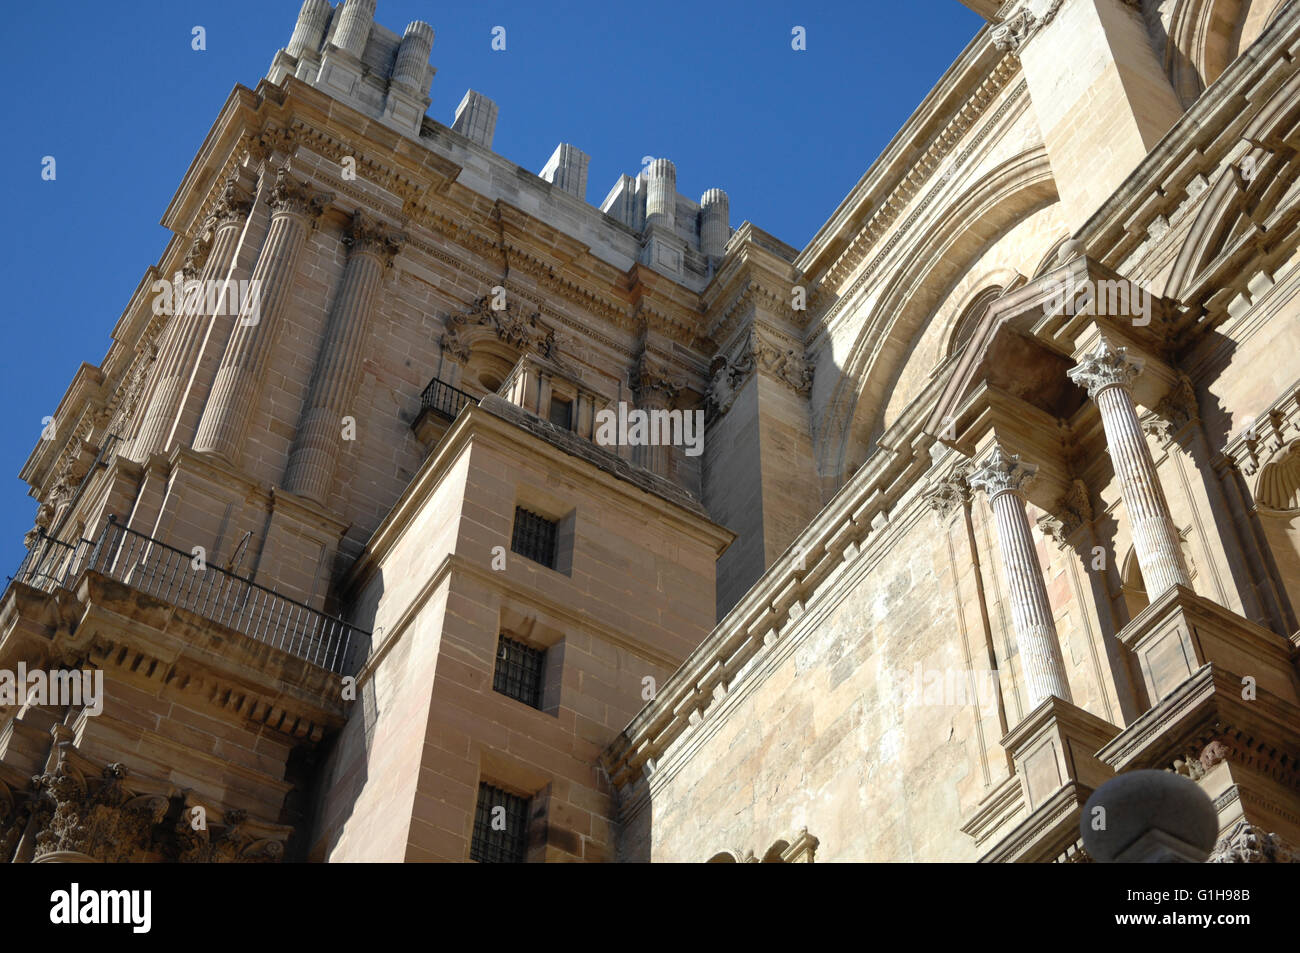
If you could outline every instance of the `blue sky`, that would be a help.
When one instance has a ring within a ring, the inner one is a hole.
[[[693,198],[716,186],[729,192],[733,226],[747,219],[798,248],[804,246],[983,23],[956,0],[706,0],[664,0],[634,5],[605,0],[526,2],[378,0],[377,21],[400,34],[411,19],[426,19],[436,29],[431,117],[448,124],[466,88],[474,88],[498,102],[495,151],[538,172],[559,141],[571,142],[590,154],[588,202],[599,203],[621,173],[636,174],[644,155],[664,156],[676,162],[679,190]],[[3,127],[11,133],[0,157],[11,208],[0,254],[10,306],[0,422],[0,579],[17,567],[36,506],[17,474],[81,362],[100,363],[128,297],[167,244],[159,218],[234,85],[255,86],[292,32],[300,0],[132,0],[128,3],[22,3],[5,10]],[[506,51],[491,50],[492,28],[506,27]],[[806,28],[807,51],[791,50],[791,30]],[[41,180],[42,156],[55,157],[57,179]],[[195,24],[206,29],[206,51],[190,49]]]

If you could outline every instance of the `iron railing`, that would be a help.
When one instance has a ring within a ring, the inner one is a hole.
[[[477,403],[477,398],[435,377],[427,386],[421,396],[421,407],[432,411],[450,420],[454,420],[465,406],[471,403]]]
[[[45,591],[66,585],[86,569],[94,571],[154,597],[228,627],[337,674],[354,673],[368,652],[370,633],[222,568],[202,563],[194,553],[185,552],[121,525],[111,515],[98,539],[69,544],[44,536],[30,549],[13,579]]]

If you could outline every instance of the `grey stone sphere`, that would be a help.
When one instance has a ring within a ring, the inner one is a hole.
[[[1087,801],[1080,820],[1080,830],[1086,850],[1096,862],[1113,863],[1144,836],[1156,830],[1174,840],[1186,850],[1178,857],[1152,855],[1153,860],[1176,859],[1202,862],[1215,847],[1219,827],[1217,813],[1211,800],[1194,781],[1172,772],[1157,770],[1135,770],[1118,775],[1098,788]],[[1104,808],[1104,829],[1094,829],[1095,808]],[[1125,860],[1142,860],[1136,856]]]

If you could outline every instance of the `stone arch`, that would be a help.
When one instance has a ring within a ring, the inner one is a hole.
[[[996,282],[985,284],[980,290],[970,297],[952,321],[945,337],[943,352],[943,360],[949,359],[961,350],[969,340],[989,306],[1005,292],[1007,286]]]
[[[977,260],[987,243],[1035,212],[1060,200],[1045,150],[1038,148],[1008,160],[982,176],[969,190],[934,217],[928,230],[912,244],[929,254],[905,254],[895,273],[871,285],[888,289],[864,314],[854,343],[840,370],[816,434],[818,466],[827,497],[841,486],[852,464],[860,464],[868,455],[892,385],[907,358],[912,343],[964,270]]]
[[[1216,81],[1247,48],[1251,46],[1283,10],[1287,0],[1179,0],[1170,18],[1165,45],[1164,65],[1176,94],[1186,109],[1209,87]]]
[[[737,856],[729,851],[721,851],[709,858],[705,863],[738,863]]]
[[[1233,288],[1252,276],[1247,264],[1288,240],[1300,218],[1300,189],[1296,188],[1300,173],[1296,144],[1300,137],[1300,73],[1296,73],[1282,85],[1244,129],[1240,138],[1254,145],[1238,162],[1221,169],[1182,245],[1167,286],[1167,294],[1189,305],[1202,303],[1220,288]]]
[[[788,841],[782,839],[775,842],[765,853],[762,858],[761,863],[786,863],[785,855],[791,846]]]

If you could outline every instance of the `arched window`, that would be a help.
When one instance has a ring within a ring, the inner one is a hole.
[[[949,340],[946,356],[950,357],[963,349],[973,335],[994,301],[1002,295],[1004,289],[999,286],[992,286],[979,292],[965,308],[953,327]]]

